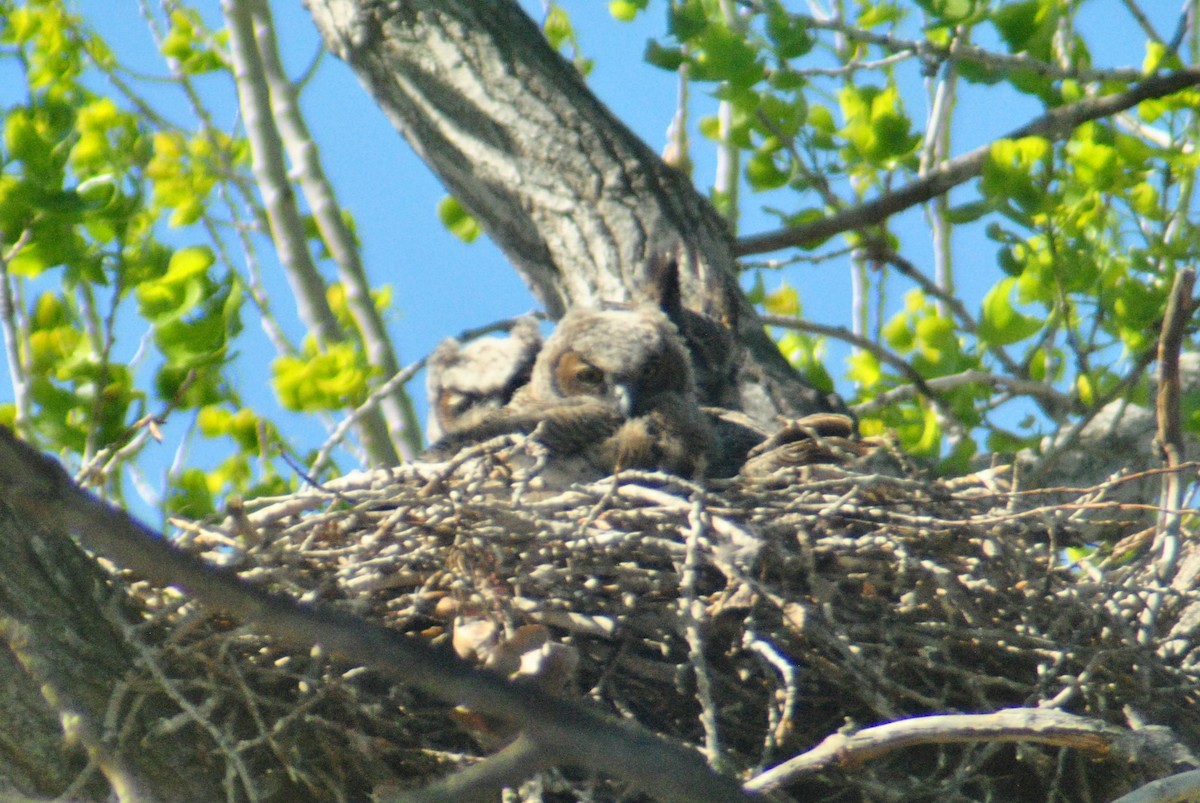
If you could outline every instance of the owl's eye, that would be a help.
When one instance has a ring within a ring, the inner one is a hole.
[[[598,387],[602,385],[604,381],[604,375],[602,371],[594,366],[585,363],[581,365],[575,374],[574,378],[579,384],[591,387]]]
[[[438,407],[443,419],[447,421],[452,421],[463,415],[471,406],[480,400],[473,394],[467,394],[449,390],[444,390],[438,400]]]
[[[598,395],[603,389],[605,382],[605,375],[603,371],[585,359],[576,352],[571,351],[562,355],[555,368],[555,378],[560,392],[565,396]]]

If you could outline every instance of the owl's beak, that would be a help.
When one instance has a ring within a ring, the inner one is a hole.
[[[636,406],[634,393],[632,389],[628,384],[622,383],[614,383],[611,387],[611,394],[615,402],[616,407],[622,418],[628,419],[632,417],[634,411]]]

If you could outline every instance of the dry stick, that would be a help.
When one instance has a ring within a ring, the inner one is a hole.
[[[1184,803],[1200,799],[1200,770],[1191,770],[1154,781],[1113,801],[1113,803]]]
[[[813,245],[837,234],[878,224],[895,214],[931,199],[981,174],[991,148],[988,144],[947,162],[943,166],[887,195],[831,216],[802,225],[738,239],[733,249],[736,256],[761,253],[797,246]],[[1038,136],[1057,141],[1066,137],[1082,123],[1114,115],[1143,101],[1169,95],[1200,83],[1200,68],[1190,68],[1149,78],[1121,93],[1099,97],[1092,97],[1053,109],[1031,122],[1006,134],[1005,139]]]
[[[1156,438],[1166,470],[1162,475],[1159,512],[1152,552],[1156,554],[1155,573],[1160,588],[1148,594],[1145,608],[1140,618],[1139,642],[1146,645],[1153,643],[1155,626],[1165,598],[1162,588],[1169,585],[1174,574],[1180,550],[1181,503],[1182,493],[1179,470],[1184,452],[1180,407],[1179,357],[1186,326],[1194,308],[1192,297],[1196,277],[1194,268],[1187,268],[1177,272],[1165,312],[1158,348],[1159,376],[1156,404],[1157,426]]]
[[[384,793],[377,796],[380,803],[444,803],[449,800],[465,803],[494,800],[498,789],[516,785],[527,779],[534,773],[553,765],[545,750],[523,733],[504,748],[483,761],[472,765],[421,789],[393,794]]]
[[[679,613],[688,647],[688,657],[696,684],[696,698],[700,707],[699,720],[704,732],[704,750],[710,766],[717,768],[721,766],[721,754],[717,714],[712,692],[712,680],[705,654],[705,644],[701,623],[704,619],[704,605],[700,600],[696,589],[701,561],[701,539],[705,530],[703,493],[693,494],[690,506],[685,558],[680,577]]]
[[[850,735],[839,733],[831,735],[810,751],[795,757],[750,780],[744,787],[749,791],[770,793],[803,776],[830,768],[853,766],[904,748],[920,745],[977,742],[1029,742],[1071,748],[1136,761],[1143,759],[1152,736],[1147,732],[1121,729],[1104,722],[1055,710],[1014,708],[982,715],[938,715],[912,718],[865,729]]]
[[[555,763],[589,768],[626,781],[664,801],[722,802],[749,798],[734,781],[711,772],[695,751],[668,741],[630,723],[614,721],[582,705],[552,697],[527,686],[510,683],[489,671],[473,668],[452,653],[338,610],[301,604],[288,596],[270,593],[241,580],[234,572],[212,567],[199,558],[173,547],[158,533],[75,485],[57,462],[15,438],[7,428],[0,428],[0,498],[16,511],[41,521],[48,531],[73,534],[89,549],[157,584],[179,586],[210,609],[221,610],[260,629],[282,643],[302,649],[319,643],[325,651],[365,666],[445,700],[515,724]]]

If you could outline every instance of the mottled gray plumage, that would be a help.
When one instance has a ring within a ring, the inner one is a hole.
[[[710,442],[709,427],[697,404],[695,383],[687,350],[671,322],[658,309],[647,307],[600,310],[575,309],[564,316],[537,356],[529,383],[519,390],[504,409],[480,417],[467,427],[458,429],[431,449],[432,457],[449,455],[466,445],[507,433],[534,434],[550,453],[557,481],[590,480],[619,469],[662,470],[690,477],[703,475]]]
[[[426,381],[429,410],[426,432],[428,442],[433,443],[448,433],[471,426],[487,415],[504,407],[512,398],[514,393],[529,380],[542,340],[536,321],[531,318],[522,318],[515,323],[508,337],[486,337],[463,345],[453,338],[443,341],[428,359]]]

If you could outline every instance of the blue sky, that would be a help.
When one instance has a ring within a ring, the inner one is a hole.
[[[535,301],[497,248],[483,238],[468,246],[455,238],[438,223],[434,207],[445,192],[378,110],[347,67],[328,56],[302,98],[308,121],[341,201],[354,215],[372,282],[392,285],[394,309],[389,324],[403,365],[427,353],[445,336],[534,309]],[[659,151],[677,99],[675,77],[642,62],[646,40],[664,33],[664,4],[656,2],[632,24],[615,21],[601,0],[564,0],[562,6],[573,16],[583,53],[596,61],[588,84],[632,129]],[[78,9],[106,39],[126,64],[153,75],[165,72],[135,3],[106,0],[78,0]],[[800,289],[806,317],[828,324],[849,325],[849,261],[843,258],[767,276],[768,290],[783,279]],[[1118,0],[1091,0],[1080,14],[1080,26],[1089,34],[1096,66],[1140,65],[1142,36],[1129,18]],[[1027,100],[990,91],[963,98],[954,151],[960,154],[1026,121],[1036,110]],[[296,74],[309,64],[320,43],[315,30],[300,2],[274,2],[279,41],[288,67]],[[955,242],[960,290],[972,308],[999,275],[992,245],[977,237]],[[257,346],[246,350],[238,372],[248,402],[272,415],[275,405],[262,379],[273,355],[263,338],[256,338]],[[696,183],[704,190],[713,178],[713,151],[694,129],[696,121],[716,108],[703,86],[694,88],[691,113]],[[920,267],[928,268],[931,255],[922,211],[912,209],[895,223],[904,238],[903,254]],[[211,93],[219,124],[233,127],[237,106],[219,78],[201,85]],[[924,90],[914,68],[903,86],[910,113],[919,127],[924,116]],[[740,227],[747,234],[776,228],[775,221],[748,201]],[[309,446],[321,443],[323,428],[312,420],[285,417]],[[1155,2],[1150,10],[1161,31],[1172,29],[1178,5]],[[164,87],[160,102],[182,123],[189,116],[176,91]],[[829,370],[837,377],[847,350],[836,345],[830,349]],[[287,287],[274,269],[272,298],[286,298]],[[213,24],[218,24],[217,3],[199,4]],[[424,412],[423,384],[412,384],[413,397]],[[954,193],[957,200],[969,200],[975,193],[969,184]],[[524,7],[537,18],[542,14],[542,3],[523,1]],[[277,302],[277,312],[294,327],[295,317]],[[905,288],[897,285],[890,296],[897,305]],[[0,99],[11,97],[0,74]],[[979,254],[977,263],[968,264],[964,254]],[[180,232],[181,245],[187,244],[188,233]]]

